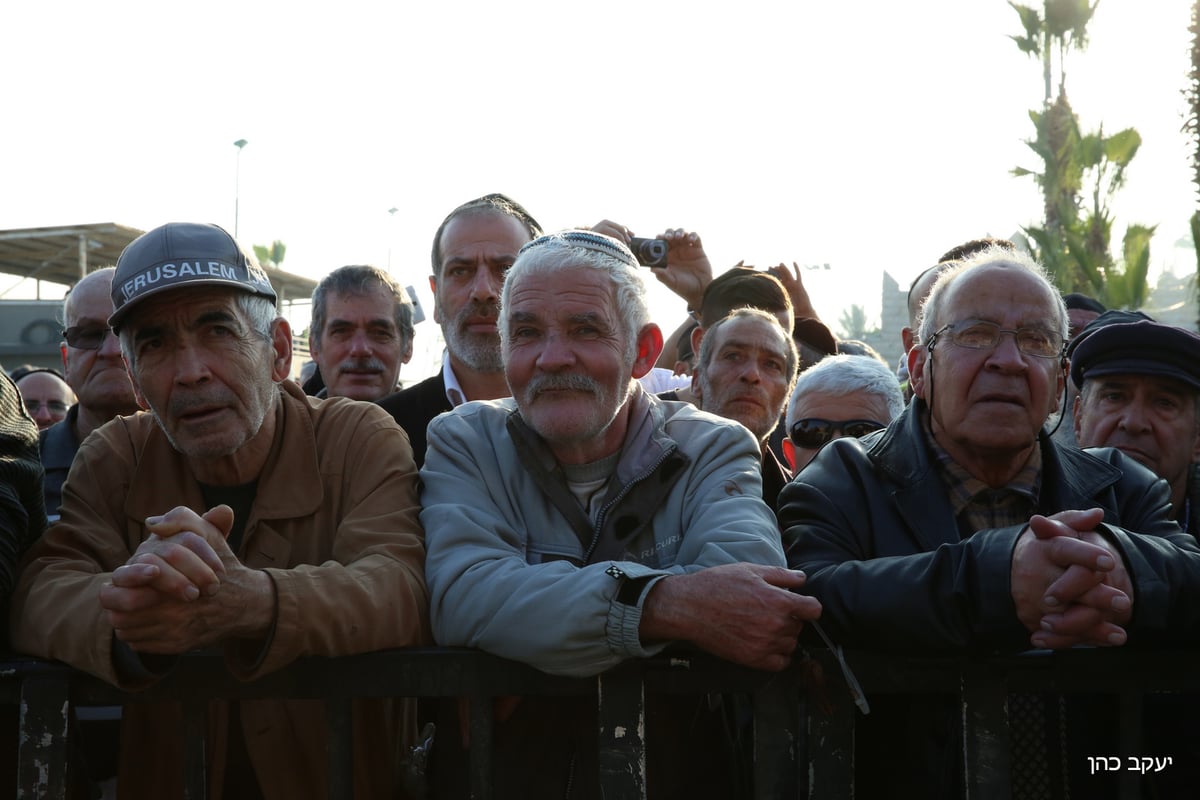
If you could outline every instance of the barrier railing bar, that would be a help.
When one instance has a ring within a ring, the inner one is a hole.
[[[969,800],[1008,800],[1011,796],[1010,771],[1011,762],[1008,729],[1008,689],[1002,673],[991,670],[984,665],[969,664],[962,670],[961,699],[963,727],[965,797]]]
[[[621,667],[599,676],[597,683],[598,721],[598,748],[599,778],[606,797],[617,797],[629,800],[646,800],[645,722],[644,689],[640,673]]]
[[[191,698],[183,701],[182,706],[183,720],[181,734],[183,738],[183,771],[185,800],[207,800],[208,795],[207,778],[208,774],[207,763],[208,703],[206,698]]]
[[[34,677],[24,680],[20,688],[20,735],[18,747],[18,798],[49,798],[55,800],[66,798],[68,769],[67,749],[69,718],[68,680],[64,677]]]

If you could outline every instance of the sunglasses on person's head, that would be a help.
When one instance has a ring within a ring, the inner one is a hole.
[[[103,347],[106,337],[111,329],[105,324],[104,326],[72,326],[62,331],[63,336],[69,346],[77,349],[98,350]]]
[[[883,423],[872,420],[860,420],[837,421],[814,418],[804,418],[796,421],[791,427],[789,437],[796,446],[808,449],[817,449],[838,436],[858,438],[886,427]]]

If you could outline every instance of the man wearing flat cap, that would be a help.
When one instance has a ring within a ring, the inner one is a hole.
[[[64,487],[59,520],[30,551],[14,594],[13,643],[20,652],[61,660],[128,690],[148,687],[172,670],[179,656],[192,650],[217,650],[232,676],[252,680],[306,655],[338,656],[428,641],[428,599],[422,569],[424,549],[416,496],[416,474],[406,437],[386,412],[370,403],[306,398],[290,379],[291,334],[266,274],[226,231],[211,225],[172,222],[142,235],[123,251],[113,278],[111,328],[117,333],[137,398],[152,413],[118,418],[96,430],[80,447]],[[324,704],[319,701],[263,700],[216,704],[210,708],[207,783],[212,797],[322,798],[328,785]],[[123,797],[183,797],[180,722],[177,705],[137,703],[123,712],[119,782]],[[394,756],[408,706],[398,701],[358,701],[354,709],[355,797],[395,797]]]
[[[1114,447],[1151,470],[1170,484],[1173,512],[1181,527],[1194,534],[1200,529],[1200,503],[1190,502],[1188,490],[1192,466],[1200,456],[1200,335],[1179,327],[1159,323],[1139,312],[1107,311],[1086,327],[1069,349],[1072,382],[1081,390],[1075,402],[1075,431],[1080,447]]]

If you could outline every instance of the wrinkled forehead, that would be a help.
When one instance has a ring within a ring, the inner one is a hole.
[[[1005,325],[1041,327],[1058,330],[1062,322],[1062,303],[1056,290],[1038,276],[1019,266],[1000,263],[977,266],[959,273],[944,288],[937,322],[938,326],[968,319],[982,320]]]
[[[108,270],[101,273],[93,273],[80,280],[67,296],[64,306],[64,319],[68,327],[81,319],[95,320],[101,323],[106,323],[113,310],[111,295],[112,271]]]
[[[589,265],[576,263],[567,260],[559,263],[542,263],[529,269],[513,270],[507,276],[501,311],[503,320],[532,316],[548,319],[563,316],[578,316],[583,313],[607,317],[614,315],[616,301],[616,288],[611,278],[605,271]]]
[[[127,329],[133,332],[151,326],[156,328],[177,325],[187,326],[196,320],[217,312],[227,313],[234,318],[245,322],[245,316],[238,302],[239,295],[243,293],[231,288],[199,285],[191,286],[187,285],[148,297],[132,308],[122,325],[122,332]]]
[[[734,346],[759,349],[781,356],[786,356],[788,336],[782,327],[774,321],[757,317],[734,317],[723,322],[716,330],[714,344],[716,348]]]

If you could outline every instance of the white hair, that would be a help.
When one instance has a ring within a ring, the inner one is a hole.
[[[827,357],[800,374],[788,403],[785,424],[788,431],[796,420],[796,409],[803,394],[817,392],[836,397],[842,397],[861,393],[878,398],[884,403],[890,417],[879,422],[890,422],[904,411],[904,399],[896,376],[887,365],[872,357],[853,355],[837,355]]]

